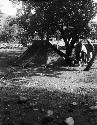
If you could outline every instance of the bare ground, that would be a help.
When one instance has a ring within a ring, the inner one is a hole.
[[[95,60],[93,65],[90,71],[89,72],[83,71],[81,70],[84,68],[73,67],[69,67],[57,66],[53,67],[53,66],[45,68],[43,67],[34,67],[30,66],[25,68],[19,67],[10,66],[9,64],[10,60],[13,61],[15,56],[19,56],[24,50],[2,50],[4,49],[0,50],[0,108],[0,125],[39,125],[43,124],[42,121],[47,115],[48,111],[52,112],[50,117],[54,118],[53,119],[51,124],[50,122],[49,125],[55,125],[62,124],[60,123],[66,119],[66,118],[71,117],[74,119],[74,125],[96,125],[97,123],[97,106],[96,108],[97,102],[97,60]],[[92,110],[91,106],[93,106]]]

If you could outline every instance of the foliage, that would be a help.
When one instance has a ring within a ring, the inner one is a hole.
[[[8,17],[7,17],[4,24],[3,23],[3,27],[0,32],[0,40],[6,42],[8,42],[16,37],[14,36],[17,36],[17,30],[18,30],[16,25],[15,24],[11,25],[10,26],[10,22],[13,20],[10,16]]]
[[[31,1],[31,0],[28,1],[26,0],[26,2],[22,0],[23,2],[23,4],[24,14],[18,18],[18,24],[26,30],[27,30],[29,36],[30,35],[34,35],[32,34],[36,31],[39,33],[40,37],[43,37],[45,33],[46,35],[48,32],[49,36],[56,34],[56,30],[64,31],[62,30],[66,31],[67,35],[66,34],[67,39],[68,37],[72,37],[74,34],[75,31],[78,36],[85,36],[89,33],[89,29],[88,24],[91,19],[95,16],[96,10],[95,12],[96,4],[92,1],[94,0],[64,0],[59,0],[39,1],[35,0]],[[31,14],[31,9],[35,9],[36,11],[35,15]],[[68,28],[68,30],[64,30],[67,26]]]
[[[2,32],[1,30],[0,37],[0,41],[2,41],[6,42],[12,38],[11,33],[11,29],[6,26],[5,26],[3,30]]]

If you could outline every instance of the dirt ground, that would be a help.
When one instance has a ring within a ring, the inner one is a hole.
[[[12,49],[8,50],[2,49],[0,51],[0,125],[63,125],[62,123],[66,118],[71,117],[72,117],[74,121],[74,125],[96,125],[97,123],[97,59],[95,59],[94,63],[90,71],[86,72],[87,71],[82,71],[82,68],[74,67],[53,66],[45,68],[43,67],[33,67],[31,66],[23,68],[18,66],[17,67],[13,66],[10,65],[10,60],[13,61],[15,56],[16,57],[21,55],[20,54],[25,50],[16,49],[12,50]]]

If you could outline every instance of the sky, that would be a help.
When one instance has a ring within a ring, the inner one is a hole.
[[[17,5],[13,5],[12,2],[11,2],[8,0],[0,0],[0,9],[2,12],[3,13],[10,16],[15,16],[17,11],[17,8],[20,8],[22,6],[18,4]]]
[[[2,25],[6,19],[6,17],[10,16],[11,17],[15,17],[17,12],[17,9],[21,9],[22,11],[22,2],[18,2],[18,0],[17,0],[16,4],[13,5],[12,2],[11,2],[8,0],[0,0],[0,25]],[[33,10],[35,9],[31,10],[32,14],[35,14],[35,10]]]
[[[95,2],[97,2],[97,0],[92,0]]]
[[[6,19],[8,16],[15,17],[16,15],[17,9],[23,7],[21,5],[17,4],[18,5],[14,5],[8,0],[0,0],[0,27],[1,29],[3,25],[6,20]],[[18,2],[17,1],[17,3],[18,3]]]

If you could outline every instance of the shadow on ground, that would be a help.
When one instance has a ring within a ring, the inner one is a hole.
[[[0,125],[42,125],[42,120],[47,116],[47,112],[49,111],[53,112],[52,113],[50,117],[53,119],[52,123],[49,123],[49,125],[58,125],[67,118],[69,117],[73,117],[75,124],[73,125],[92,125],[97,124],[97,111],[88,110],[90,109],[88,107],[94,104],[94,101],[92,97],[91,96],[83,95],[76,95],[71,93],[67,93],[58,91],[49,91],[45,89],[33,88],[34,89],[29,88],[29,89],[20,90],[20,88],[12,88],[8,87],[6,88],[0,88],[0,96],[1,104],[0,102],[1,107],[0,112]],[[26,100],[20,100],[20,98],[26,98]]]

